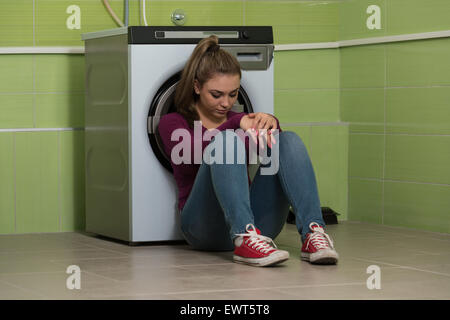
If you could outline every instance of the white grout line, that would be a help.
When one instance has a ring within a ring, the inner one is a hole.
[[[93,276],[99,277],[109,281],[112,281],[118,283],[123,282],[123,281],[106,276],[100,274],[93,271],[89,271],[81,270],[82,275],[84,273]]]
[[[371,178],[352,176],[347,177],[350,179],[362,180],[369,181],[383,182],[402,183],[425,185],[441,186],[446,187],[450,187],[450,184],[444,184],[427,182],[413,181],[403,180],[385,179],[375,178]]]
[[[442,137],[450,137],[450,134],[424,134],[404,133],[391,133],[385,132],[387,133],[375,132],[368,132],[350,131],[349,133],[353,135],[383,135],[390,136],[388,135],[397,136],[418,136],[423,137],[427,136]],[[381,125],[378,123],[374,123],[354,122],[349,123],[353,125],[355,125],[353,124],[360,125],[366,124],[375,125]]]
[[[435,253],[424,251],[416,250],[417,253],[427,255],[437,256],[441,256],[444,254],[440,253]]]
[[[67,127],[69,128],[14,128],[4,129],[0,129],[0,133],[5,132],[43,132],[62,131],[84,131],[84,128],[73,128]]]
[[[384,91],[384,95],[383,100],[384,104],[383,109],[384,113],[383,118],[384,116],[383,131],[383,151],[382,174],[382,193],[381,198],[382,196],[381,203],[382,207],[381,208],[381,224],[384,225],[385,205],[385,191],[386,157],[386,153],[387,145],[386,147],[387,138],[386,134],[387,130],[387,124],[386,126],[387,118],[387,91],[386,87],[387,83],[387,69],[388,71],[387,64],[388,64],[387,57],[387,49],[385,45],[383,49],[384,55]]]
[[[450,37],[450,30],[441,31],[420,33],[377,37],[356,39],[333,42],[309,43],[289,44],[275,45],[275,51],[298,50],[323,49],[335,48],[339,48],[353,46],[366,45],[387,43],[407,41],[416,40],[423,40],[439,38]]]
[[[339,90],[346,91],[369,90],[380,90],[385,88],[388,89],[413,89],[434,88],[449,88],[450,86],[450,85],[440,84],[442,85],[435,85],[415,86],[394,86],[376,87],[344,87]],[[291,89],[294,90],[309,90],[305,88],[300,88],[298,89]],[[327,90],[326,88],[324,89],[320,89],[320,88],[317,90]],[[284,90],[282,89],[276,89],[279,90]]]
[[[288,123],[280,122],[280,126],[290,127],[297,126],[301,127],[302,126],[348,126],[349,124],[349,122],[300,122]]]
[[[3,278],[2,280],[0,277],[0,282],[2,282],[17,289],[26,293],[30,293],[34,296],[36,296],[43,299],[47,298],[47,297],[36,291],[30,289],[24,288],[13,283]],[[9,275],[9,273],[5,273],[7,274],[2,274],[3,276],[5,275]],[[29,299],[31,298],[27,298],[25,299]]]
[[[0,92],[0,95],[33,95],[31,94],[38,95],[50,95],[48,94],[57,95],[61,95],[68,94],[72,95],[79,94],[79,95],[86,94],[86,92],[84,91],[57,91],[51,92],[53,91],[34,92],[36,91],[34,90],[30,92]]]
[[[243,0],[242,7],[243,8],[242,15],[242,20],[243,18],[242,25],[245,26],[246,26],[245,21],[246,23],[246,0]]]
[[[33,24],[32,22],[33,26],[33,46],[36,46],[36,22],[35,20],[36,14],[35,10],[36,6],[35,1],[37,0],[33,0],[32,6],[33,10]]]
[[[423,272],[428,273],[450,277],[450,274],[433,271],[429,270],[416,268],[414,267],[406,266],[395,264],[385,262],[376,260],[366,259],[358,258],[354,257],[351,259],[373,263],[383,264],[404,269]]]
[[[62,220],[62,206],[61,201],[62,203],[61,186],[61,156],[62,152],[61,147],[61,136],[60,132],[57,132],[57,155],[58,159],[57,168],[57,179],[58,183],[57,187],[57,196],[58,216],[58,232],[61,232]]]
[[[340,47],[344,47],[362,45],[387,43],[398,42],[416,40],[423,40],[439,38],[450,37],[450,30],[445,30],[441,31],[427,32],[422,33],[406,34],[390,36],[386,36],[369,38],[357,39],[340,41],[338,42]]]
[[[16,166],[16,139],[15,134],[12,135],[13,141],[13,160],[14,188],[14,233],[17,233],[17,186],[16,171],[17,173]]]
[[[37,115],[36,117],[37,112],[36,107],[36,63],[36,56],[32,56],[32,102],[32,114],[33,128],[36,128],[36,121]]]
[[[276,52],[281,51],[302,50],[321,49],[336,49],[340,48],[340,46],[339,42],[322,42],[318,43],[309,43],[287,44],[283,44],[275,45],[274,51]]]
[[[190,267],[196,267],[213,266],[230,265],[235,265],[235,262],[224,262],[222,263],[208,263],[196,264],[178,265],[170,265],[173,267],[179,267],[185,270],[189,270]]]
[[[301,91],[299,92],[310,91],[340,91],[341,89],[337,87],[333,88],[334,87],[314,88],[298,88],[292,87],[294,88],[282,88],[274,89],[274,92],[296,92]]]
[[[84,54],[84,47],[80,46],[66,47],[45,47],[43,46],[27,47],[0,47],[0,54]]]
[[[82,249],[85,250],[95,250],[106,251],[112,253],[121,255],[118,257],[110,257],[90,258],[82,258],[79,260],[93,260],[104,259],[119,258],[123,258],[128,257],[131,255],[127,252],[123,252],[119,250],[117,250],[106,248],[100,247],[92,244],[88,244],[81,242],[74,241],[74,242],[85,245],[89,249]]]
[[[266,287],[244,288],[223,289],[207,290],[184,291],[172,292],[164,292],[162,293],[168,295],[181,294],[204,293],[225,292],[248,291],[262,290],[281,289],[307,288],[331,287],[340,286],[355,286],[366,285],[366,282],[353,282],[349,283],[340,283],[308,285],[302,285],[282,286]]]

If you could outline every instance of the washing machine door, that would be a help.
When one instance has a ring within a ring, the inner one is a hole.
[[[169,113],[176,112],[176,108],[174,104],[175,89],[181,77],[181,70],[168,79],[160,88],[155,95],[151,103],[148,116],[148,134],[151,147],[156,156],[160,162],[168,171],[172,172],[173,170],[171,166],[170,157],[165,153],[163,143],[158,131],[158,125],[161,117]],[[237,112],[253,113],[253,109],[251,102],[244,88],[240,86],[238,97],[236,102],[233,106],[231,110]]]

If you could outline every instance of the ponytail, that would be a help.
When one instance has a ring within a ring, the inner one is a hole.
[[[236,58],[220,47],[217,36],[211,35],[210,37],[202,39],[197,45],[186,64],[177,87],[174,100],[177,111],[186,119],[190,127],[193,128],[193,122],[200,119],[195,108],[195,105],[199,98],[194,89],[194,80],[198,80],[200,87],[217,73],[226,74],[238,74],[241,78],[241,72],[240,65]]]

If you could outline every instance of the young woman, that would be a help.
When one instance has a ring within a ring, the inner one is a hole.
[[[198,250],[234,250],[233,261],[256,266],[270,266],[289,259],[289,252],[277,248],[272,240],[281,232],[291,205],[296,217],[296,225],[303,243],[300,254],[300,259],[319,264],[337,264],[338,255],[329,236],[324,231],[324,226],[313,168],[304,144],[295,133],[281,130],[278,120],[272,115],[263,113],[236,113],[230,110],[237,99],[240,86],[241,70],[237,59],[219,47],[217,36],[211,36],[200,41],[194,50],[184,69],[175,94],[176,112],[161,117],[158,129],[167,154],[171,156],[173,170],[179,193],[178,207],[181,215],[181,229],[188,243]],[[261,164],[252,182],[248,179],[247,163],[238,160],[239,151],[246,153],[247,162],[250,151],[249,140],[243,139],[232,130],[241,129],[259,138],[255,141],[269,153],[277,143],[278,171],[272,174],[262,174],[261,170],[271,164]],[[196,162],[194,152],[182,154],[189,151],[179,149],[180,130],[190,138],[188,146],[201,146],[202,159]],[[233,161],[205,161],[213,154],[212,149]],[[202,138],[204,133],[216,133],[211,140]],[[201,136],[193,133],[201,127]],[[177,156],[191,161],[180,162]]]

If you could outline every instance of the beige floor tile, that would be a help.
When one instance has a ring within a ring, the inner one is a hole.
[[[171,300],[172,297],[177,299],[188,300],[296,300],[297,297],[288,293],[283,292],[273,289],[247,289],[235,290],[229,289],[231,290],[222,290],[198,292],[189,292],[173,294],[168,294]]]
[[[16,286],[17,285],[0,280],[0,300],[40,300],[45,299],[45,296],[39,294],[35,292],[24,289]]]
[[[326,230],[333,240],[340,257],[339,264],[332,266],[316,266],[300,260],[300,237],[294,225],[287,224],[275,241],[279,248],[289,251],[291,259],[277,266],[265,268],[256,268],[231,262],[233,252],[205,252],[192,250],[186,243],[162,243],[131,246],[124,243],[86,233],[67,233],[12,235],[0,235],[0,299],[146,299],[155,300],[216,299],[220,300],[247,299],[303,300],[308,299],[450,299],[450,235],[424,231],[353,222],[341,222],[337,225],[327,226]],[[81,290],[68,290],[65,284],[69,275],[65,272],[69,265],[78,265],[81,270]],[[381,271],[381,289],[369,290],[366,285],[368,277],[367,266],[378,265]]]

